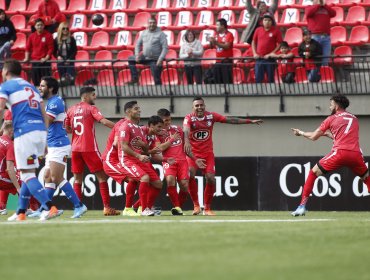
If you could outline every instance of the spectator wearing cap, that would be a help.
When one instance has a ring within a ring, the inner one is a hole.
[[[319,42],[322,48],[322,54],[323,56],[322,61],[322,65],[328,66],[329,58],[331,54],[331,48],[330,25],[330,18],[335,17],[337,12],[332,8],[325,4],[325,0],[313,0],[313,5],[307,6],[305,9],[305,15],[307,19],[308,29],[312,34],[312,38],[318,42]]]
[[[13,45],[16,39],[16,31],[13,23],[9,19],[3,9],[0,9],[0,60],[5,60],[5,59],[10,57],[11,55],[11,48]]]
[[[294,55],[291,50],[287,42],[283,41],[280,45],[280,49],[278,50],[276,54],[272,55],[277,59],[278,68],[278,72],[281,79],[284,83],[294,83],[295,81],[295,74]]]
[[[320,69],[321,59],[317,57],[322,55],[322,48],[320,44],[315,40],[311,38],[311,32],[307,29],[303,29],[303,42],[299,46],[299,55],[304,59],[306,72],[307,72],[307,77],[310,82],[319,82],[321,78],[320,73]]]
[[[263,18],[263,26],[257,28],[254,34],[252,42],[252,49],[254,58],[256,59],[255,70],[256,83],[260,83],[263,82],[266,73],[268,82],[273,83],[274,79],[275,62],[274,55],[279,48],[282,41],[282,34],[280,30],[273,25],[273,17],[269,14],[265,14]]]
[[[32,79],[34,86],[38,87],[43,76],[51,76],[51,63],[47,61],[50,60],[52,56],[54,49],[54,41],[52,36],[49,32],[44,29],[44,24],[42,19],[37,19],[35,22],[35,26],[36,32],[32,33],[27,39],[25,56],[24,62],[28,62],[32,59]]]
[[[45,26],[45,28],[48,32],[53,33],[56,31],[60,23],[66,21],[66,17],[65,16],[60,10],[58,3],[54,0],[45,0],[40,2],[38,9],[35,15],[30,18],[30,25],[34,25],[33,21],[39,18],[43,19]],[[36,30],[32,30],[33,33]]]
[[[257,1],[256,6],[257,7],[253,7],[252,2],[252,0],[247,0],[246,3],[246,8],[249,15],[249,22],[246,28],[243,32],[241,37],[241,41],[246,43],[251,44],[253,37],[253,35],[257,27],[262,26],[263,18],[264,14],[269,13],[271,16],[273,20],[273,25],[276,25],[276,23],[273,16],[276,11],[278,7],[278,0],[272,0],[272,4],[269,8],[264,1]]]

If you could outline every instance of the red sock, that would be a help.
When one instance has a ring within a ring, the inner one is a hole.
[[[370,192],[370,176],[369,176],[365,178],[366,179],[362,181],[366,184],[366,185],[368,189],[369,194]]]
[[[74,183],[73,186],[74,190],[80,201],[82,201],[82,184],[76,183]]]
[[[189,192],[194,205],[195,206],[199,206],[198,190],[198,186],[196,181],[195,178],[190,178],[189,181]]]
[[[182,208],[187,198],[189,193],[188,191],[184,191],[180,189],[179,194],[178,193],[180,207]]]
[[[40,207],[40,203],[32,196],[31,195],[29,206],[30,204],[30,209],[34,211],[35,211]]]
[[[126,206],[127,208],[131,208],[133,205],[135,192],[136,190],[137,182],[133,181],[129,181],[126,187]]]
[[[205,210],[210,210],[211,208],[211,204],[215,191],[215,186],[212,184],[207,183],[206,186],[204,194],[204,204]]]
[[[309,197],[312,191],[314,185],[315,179],[316,181],[317,176],[311,169],[308,176],[308,177],[304,185],[300,205],[304,205],[306,204]]]
[[[147,204],[148,204],[147,206],[150,210],[153,207],[156,199],[160,193],[161,191],[161,189],[153,188],[155,187],[150,187],[148,193]]]
[[[141,202],[140,198],[134,203],[133,208],[135,208],[136,209],[141,206]]]
[[[4,191],[0,191],[0,210],[5,209],[7,204],[9,193],[10,192]]]
[[[140,202],[142,207],[142,210],[144,210],[148,207],[147,205],[148,195],[148,191],[150,187],[149,184],[149,182],[140,182],[139,189]]]
[[[102,182],[98,184],[100,185],[99,186],[100,192],[102,199],[104,207],[110,208],[110,199],[109,190],[107,182]]]
[[[179,196],[176,189],[176,186],[168,186],[167,188],[167,192],[171,201],[171,203],[172,203],[174,207],[179,207],[180,205],[179,200]]]

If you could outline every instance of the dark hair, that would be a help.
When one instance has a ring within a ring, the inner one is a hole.
[[[89,79],[85,81],[84,81],[83,85],[86,86],[98,85],[98,82],[96,78],[91,78]]]
[[[6,21],[7,17],[6,13],[4,9],[0,9],[0,14],[3,14],[1,13],[5,14],[5,19]]]
[[[148,22],[154,20],[156,23],[157,21],[157,20],[154,14],[152,14],[148,20]]]
[[[341,94],[337,94],[337,95],[332,96],[330,100],[332,100],[337,104],[343,109],[346,109],[350,104],[350,103],[347,97]]]
[[[192,33],[194,37],[194,41],[195,39],[195,34],[193,30],[187,30],[184,35],[184,40],[187,42],[189,42],[188,37],[189,34]]]
[[[204,101],[204,99],[203,98],[198,96],[199,97],[194,97],[193,102],[196,101],[200,100]]]
[[[161,117],[167,117],[171,115],[170,111],[164,108],[161,108],[163,109],[159,109],[157,112],[157,115]]]
[[[134,101],[130,101],[125,104],[124,107],[124,112],[125,112],[129,109],[133,108],[135,104],[136,106],[137,102],[135,99]]]
[[[95,92],[95,88],[94,87],[86,86],[84,88],[83,86],[80,90],[80,96],[84,95],[83,94]]]
[[[266,2],[264,1],[258,1],[256,6],[258,10],[258,8],[259,8],[261,4],[266,4]]]
[[[153,125],[157,125],[158,123],[162,123],[162,124],[164,123],[162,119],[162,118],[157,115],[155,115],[151,116],[148,120],[148,126]]]
[[[280,49],[282,47],[289,48],[289,44],[285,41],[282,41],[280,44]]]
[[[43,19],[39,18],[37,18],[34,23],[34,25],[35,25],[40,22],[42,22],[44,25],[44,23]]]
[[[53,95],[54,95],[58,93],[59,85],[58,81],[54,78],[50,76],[45,76],[41,78],[41,82],[42,80],[46,82],[48,88],[53,88],[53,92],[52,90]]]
[[[6,59],[4,62],[3,68],[7,69],[8,71],[11,75],[20,76],[22,71],[22,67],[19,61],[14,59]]]
[[[219,19],[215,22],[219,22],[221,26],[224,26],[227,30],[227,21],[223,18]]]

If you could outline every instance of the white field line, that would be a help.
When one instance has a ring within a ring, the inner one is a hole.
[[[126,219],[114,220],[106,219],[86,220],[82,219],[74,220],[54,220],[46,221],[30,220],[19,222],[0,222],[0,226],[3,225],[12,225],[35,224],[129,224],[152,223],[286,223],[319,222],[324,222],[333,221],[336,219],[239,219],[241,220],[236,219],[232,220],[218,219],[191,220],[180,220],[176,219],[170,220],[169,219],[163,220],[157,219],[154,217],[150,219]]]

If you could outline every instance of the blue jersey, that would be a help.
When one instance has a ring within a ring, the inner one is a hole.
[[[0,98],[6,99],[11,106],[13,120],[14,134],[15,138],[27,133],[34,131],[45,131],[46,129],[40,105],[42,99],[37,89],[28,82],[21,78],[14,78],[3,83],[0,88]]]
[[[64,127],[64,122],[66,117],[65,106],[63,99],[60,96],[56,95],[48,99],[46,109],[46,114],[55,120],[50,124],[48,130],[47,141],[48,147],[60,147],[70,145],[70,141],[68,137],[67,133]]]

